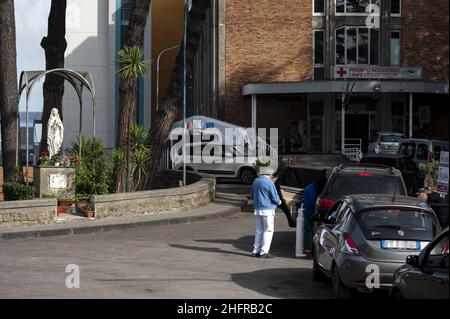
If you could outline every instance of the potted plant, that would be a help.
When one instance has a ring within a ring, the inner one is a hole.
[[[61,206],[57,206],[57,214],[58,216],[62,214],[65,214],[67,211],[67,207]]]
[[[75,200],[73,198],[69,198],[63,197],[58,199],[58,206],[60,206],[64,207],[69,208],[74,204]]]
[[[89,218],[93,218],[94,216],[94,209],[92,204],[90,203],[89,203],[85,205],[84,209],[85,217]]]

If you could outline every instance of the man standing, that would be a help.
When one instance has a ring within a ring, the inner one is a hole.
[[[312,219],[315,211],[316,201],[318,196],[322,191],[326,183],[326,178],[323,177],[318,180],[310,184],[304,189],[303,200],[304,227],[303,231],[304,237],[304,250],[305,254],[310,255],[312,252],[312,248],[313,226]]]
[[[251,195],[253,199],[254,207],[254,214],[256,217],[256,229],[254,245],[252,256],[263,258],[268,258],[272,257],[269,253],[274,230],[274,219],[276,207],[282,203],[278,195],[274,184],[272,180],[274,170],[268,167],[261,167],[259,172],[260,176],[253,183],[251,189]]]

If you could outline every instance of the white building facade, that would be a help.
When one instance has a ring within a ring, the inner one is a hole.
[[[66,32],[67,48],[65,54],[65,68],[80,71],[90,72],[94,83],[96,96],[96,130],[95,134],[103,143],[106,148],[114,148],[118,126],[117,118],[119,113],[119,87],[120,79],[117,73],[117,53],[120,49],[122,39],[124,38],[130,14],[132,0],[72,0],[68,2],[66,20]],[[66,83],[63,101],[63,107],[65,134],[63,147],[68,147],[78,136],[80,112],[78,97],[70,84]],[[137,122],[149,129],[151,121],[151,79],[149,75],[139,81],[137,115]],[[93,119],[91,96],[87,91],[83,93],[82,127],[82,135],[93,137]],[[145,61],[151,61],[151,24],[149,15],[144,39]]]

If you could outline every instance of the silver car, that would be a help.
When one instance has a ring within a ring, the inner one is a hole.
[[[391,132],[379,132],[375,138],[374,138],[373,142],[369,144],[368,149],[368,154],[397,154],[398,149],[399,145],[399,141],[405,136],[401,133]]]
[[[394,273],[404,262],[409,255],[417,255],[434,237],[440,230],[439,223],[435,214],[428,204],[412,197],[391,195],[353,195],[341,198],[327,214],[326,221],[316,229],[313,240],[314,247],[313,258],[313,280],[320,280],[327,277],[332,280],[332,293],[335,298],[349,298],[353,291],[360,290],[368,292],[378,289],[388,289],[392,286]]]

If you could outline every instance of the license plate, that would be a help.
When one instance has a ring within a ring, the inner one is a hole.
[[[420,250],[420,242],[418,241],[414,241],[394,240],[381,240],[381,248],[386,249],[403,249]]]

